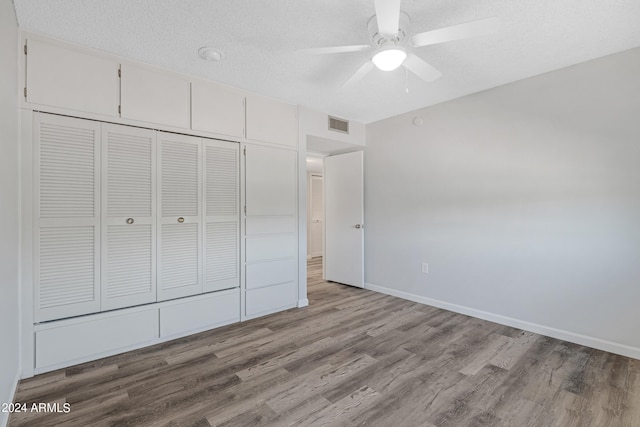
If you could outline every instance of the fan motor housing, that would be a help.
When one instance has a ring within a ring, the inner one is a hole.
[[[379,32],[377,20],[375,15],[370,18],[367,25],[369,34],[372,44],[376,47],[382,47],[388,43],[392,43],[396,45],[402,44],[409,34],[410,16],[405,12],[400,10],[398,34],[396,36],[390,39],[386,38],[382,35]]]

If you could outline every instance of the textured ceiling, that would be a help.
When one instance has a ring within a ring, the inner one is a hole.
[[[343,117],[367,123],[627,49],[640,46],[640,0],[404,0],[401,8],[411,16],[411,31],[416,33],[492,16],[500,18],[501,26],[499,34],[416,49],[416,53],[443,73],[443,77],[432,83],[425,83],[402,68],[391,72],[373,71],[362,80],[345,89],[339,87],[371,54],[367,52],[311,56],[294,52],[298,49],[327,46],[368,43],[366,23],[375,12],[372,0],[48,0],[14,0],[20,26],[25,30],[80,44],[191,75],[202,77]],[[224,51],[224,59],[216,64],[198,59],[197,50],[206,44]]]

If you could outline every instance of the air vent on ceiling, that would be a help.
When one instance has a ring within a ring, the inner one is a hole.
[[[349,134],[349,121],[347,120],[336,118],[337,117],[328,116],[328,129],[334,131],[340,132],[342,133]]]

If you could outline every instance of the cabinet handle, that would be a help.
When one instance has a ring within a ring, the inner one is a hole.
[[[180,217],[177,219],[178,223],[184,223],[185,219],[182,217]]]
[[[128,218],[126,221],[127,224],[132,224],[134,223],[134,219],[132,218]]]

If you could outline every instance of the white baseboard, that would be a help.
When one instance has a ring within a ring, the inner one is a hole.
[[[17,389],[18,384],[22,375],[21,371],[18,370],[14,379],[13,382],[10,394],[10,399],[7,403],[11,403],[15,400],[15,396]],[[6,427],[8,423],[10,414],[9,412],[3,413],[5,412],[0,412],[0,427]]]
[[[640,348],[630,346],[568,331],[554,328],[476,309],[426,297],[386,287],[365,283],[365,288],[374,291],[435,307],[466,315],[500,324],[547,336],[558,339],[633,358],[640,359]]]
[[[300,308],[305,307],[309,305],[309,300],[305,298],[305,299],[298,300],[298,302],[297,307]]]

